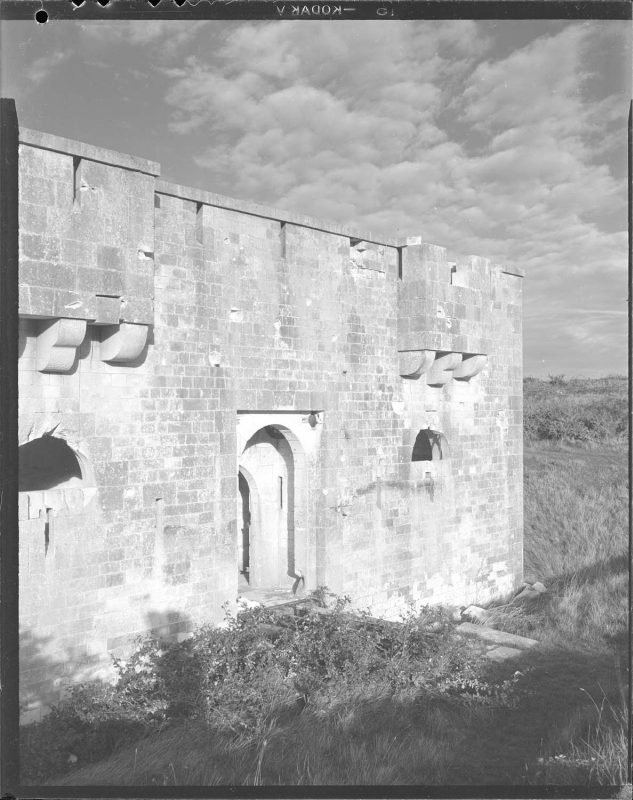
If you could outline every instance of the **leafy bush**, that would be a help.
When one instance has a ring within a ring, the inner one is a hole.
[[[88,763],[108,756],[120,746],[136,741],[155,727],[148,723],[146,714],[140,709],[129,704],[127,697],[116,688],[107,684],[96,682],[73,687],[65,700],[52,708],[49,714],[40,722],[25,726],[20,731],[21,777],[23,783],[37,783],[62,772],[76,763]]]
[[[226,617],[224,628],[202,627],[184,642],[168,644],[153,638],[142,639],[127,661],[114,659],[117,677],[114,687],[95,682],[77,687],[43,722],[24,728],[22,750],[29,780],[41,780],[67,769],[70,761],[82,763],[106,757],[121,745],[137,740],[142,735],[182,719],[196,719],[247,744],[265,735],[284,712],[295,714],[308,705],[313,709],[373,685],[390,694],[405,691],[425,691],[471,702],[491,702],[509,697],[509,687],[492,688],[481,676],[479,651],[468,641],[456,635],[455,624],[446,610],[434,608],[405,614],[399,624],[371,618],[366,612],[349,612],[349,598],[336,597],[322,587],[316,595],[317,604],[328,609],[280,621],[267,609],[251,609]]]

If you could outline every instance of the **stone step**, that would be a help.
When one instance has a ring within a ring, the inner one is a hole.
[[[494,629],[485,625],[476,624],[465,622],[457,626],[457,631],[463,634],[468,635],[475,636],[486,642],[489,642],[501,646],[522,650],[531,648],[538,644],[537,640],[508,633]]]
[[[491,660],[497,662],[502,662],[520,656],[524,651],[513,647],[501,646],[495,646],[486,652],[486,657]]]

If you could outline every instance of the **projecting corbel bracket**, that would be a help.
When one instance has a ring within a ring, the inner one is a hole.
[[[466,381],[478,374],[485,366],[488,359],[487,355],[479,354],[472,355],[464,355],[461,363],[454,369],[453,374],[454,379]]]
[[[410,351],[400,351],[398,355],[399,361],[399,373],[401,377],[409,379],[417,379],[429,369],[434,362],[436,354],[434,350],[414,350]]]
[[[87,321],[82,319],[62,318],[46,322],[45,326],[37,336],[36,366],[39,371],[49,373],[62,373],[69,372],[74,366],[77,350],[85,338]]]
[[[130,323],[122,323],[115,326],[104,326],[103,331],[100,352],[101,360],[109,362],[132,362],[140,356],[146,344],[150,326]]]
[[[462,353],[449,352],[436,358],[427,374],[427,384],[431,386],[442,386],[449,382],[454,376],[454,371],[462,362]]]

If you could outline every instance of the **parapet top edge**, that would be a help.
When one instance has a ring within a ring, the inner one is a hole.
[[[160,164],[132,155],[118,152],[32,129],[19,126],[19,143],[68,155],[76,156],[97,162],[120,167],[133,171],[139,172],[157,177],[160,175]]]
[[[512,275],[518,277],[525,278],[526,273],[524,269],[517,267],[506,265],[502,265],[500,268],[500,272],[506,274]]]
[[[351,231],[332,222],[320,220],[315,218],[285,211],[277,208],[213,193],[200,189],[186,186],[163,180],[157,180],[155,187],[156,193],[177,197],[181,199],[196,201],[211,206],[287,223],[345,237],[396,248],[403,246],[406,242],[402,240],[378,235],[368,232]]]
[[[391,237],[352,230],[332,222],[285,211],[275,207],[230,197],[160,179],[160,164],[140,157],[107,149],[48,133],[19,126],[19,143],[124,168],[153,176],[157,193],[195,201],[208,205],[299,226],[349,238],[395,248],[404,248],[411,244],[421,243],[421,237]],[[500,272],[524,278],[526,272],[520,268],[507,265],[495,265]]]

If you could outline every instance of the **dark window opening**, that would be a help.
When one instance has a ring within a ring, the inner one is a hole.
[[[82,474],[80,464],[74,452],[63,439],[51,436],[44,436],[33,440],[19,447],[19,491],[38,491],[51,489],[64,484],[74,478],[82,479]]]
[[[420,430],[417,435],[412,454],[412,461],[431,461],[440,460],[448,457],[448,448],[445,436],[439,432],[430,429]]]

